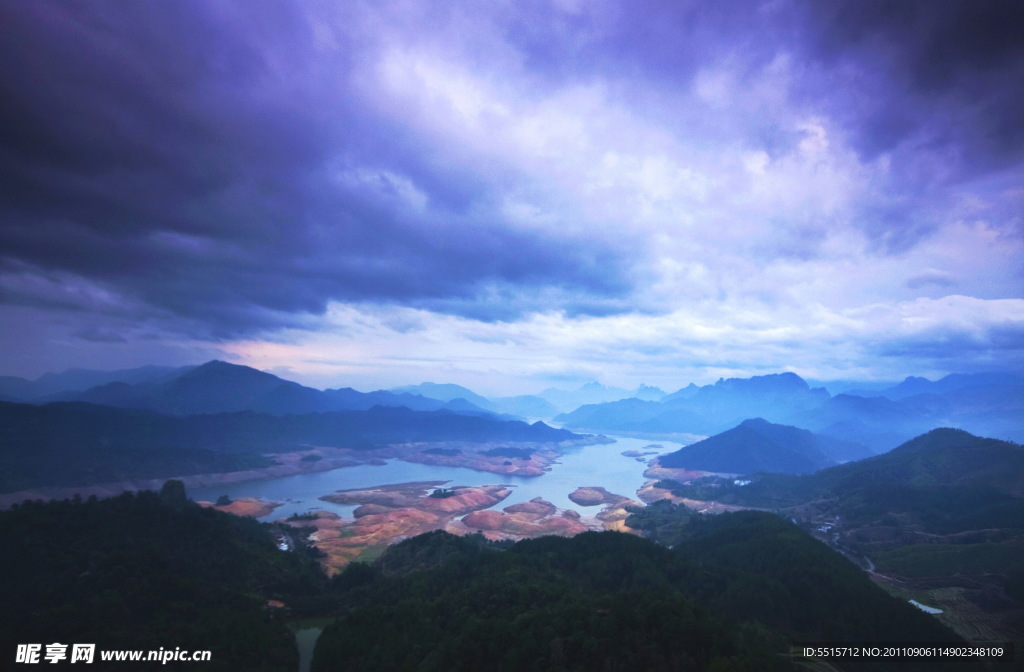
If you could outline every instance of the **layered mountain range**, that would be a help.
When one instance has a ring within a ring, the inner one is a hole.
[[[9,400],[36,403],[75,401],[127,408],[144,409],[171,415],[186,415],[251,411],[278,415],[370,409],[375,406],[405,407],[414,410],[432,411],[445,408],[445,401],[404,392],[377,391],[365,393],[349,388],[317,390],[250,367],[214,360],[199,366],[170,369],[153,367],[107,372],[72,371],[35,381],[8,378],[0,382],[0,392]],[[457,405],[462,412],[486,412],[464,400]]]
[[[38,452],[46,435],[54,446],[100,446],[102,451],[132,450],[128,444],[148,446],[151,456],[174,449],[207,466],[250,468],[254,458],[224,457],[226,452],[278,451],[312,443],[362,445],[389,440],[435,440],[447,432],[452,439],[471,435],[545,441],[552,430],[547,425],[503,424],[522,418],[550,418],[569,430],[676,439],[694,435],[711,437],[662,460],[663,465],[730,473],[758,472],[805,473],[887,451],[905,441],[939,427],[952,427],[999,439],[1024,441],[1024,378],[1007,374],[950,375],[936,382],[914,377],[887,388],[833,395],[792,373],[728,379],[704,386],[690,384],[670,394],[646,385],[632,391],[591,383],[574,390],[548,389],[537,395],[487,398],[459,385],[433,383],[369,392],[345,388],[318,390],[258,370],[214,360],[198,366],[174,368],[153,366],[115,371],[71,370],[33,380],[0,377],[0,399],[45,410],[4,406],[7,460],[32,461],[25,445]],[[53,427],[78,427],[75,438],[58,438]],[[33,433],[26,429],[29,417],[48,429]],[[193,451],[222,451],[216,460],[206,460]],[[16,481],[34,469],[8,471]],[[428,420],[414,413],[441,413]]]
[[[1024,378],[1017,376],[953,375],[932,383],[919,378],[865,397],[850,393],[831,396],[825,388],[813,388],[793,372],[742,379],[723,379],[714,384],[701,387],[691,385],[657,401],[633,399],[584,406],[553,420],[570,429],[650,435],[697,434],[712,435],[724,432],[749,419],[756,418],[813,431],[819,435],[863,445],[875,452],[884,452],[909,439],[939,427],[956,427],[982,435],[1011,440],[1024,440]]]
[[[573,390],[548,389],[536,395],[486,398],[458,384],[429,382],[385,390],[359,392],[351,388],[319,389],[311,388],[250,367],[214,360],[201,365],[174,368],[152,366],[110,371],[76,369],[45,375],[35,380],[0,375],[0,400],[39,404],[61,401],[76,401],[122,407],[146,409],[173,415],[231,412],[246,410],[280,415],[347,410],[364,410],[377,406],[403,406],[413,410],[451,410],[462,413],[483,413],[504,414],[536,419],[549,419],[561,412],[570,411],[584,404],[601,403],[636,397],[652,400],[664,397],[666,393],[654,387],[642,386],[633,391],[590,383]]]
[[[358,392],[351,389],[315,390],[252,368],[214,361],[199,366],[170,369],[151,367],[109,373],[77,371],[36,381],[3,380],[5,390],[23,395],[16,401],[0,401],[0,493],[54,485],[62,487],[160,477],[250,470],[274,466],[272,455],[316,446],[358,449],[414,442],[443,441],[493,442],[497,441],[551,443],[579,437],[572,433],[537,422],[530,424],[483,409],[460,397],[445,401],[402,392]],[[26,395],[35,403],[23,403]]]
[[[935,427],[948,426],[1007,440],[1024,440],[1024,377],[1010,374],[952,374],[936,381],[913,377],[884,389],[855,389],[833,396],[823,387],[812,387],[794,372],[722,380],[701,387],[692,383],[668,395],[658,388],[642,385],[633,391],[590,383],[574,390],[548,389],[534,395],[488,398],[460,385],[432,383],[368,392],[345,388],[318,390],[251,368],[214,360],[198,366],[173,368],[151,366],[115,371],[72,370],[46,375],[34,381],[8,376],[0,376],[0,400],[39,404],[57,401],[75,401],[149,410],[172,415],[249,411],[280,415],[403,406],[412,410],[450,410],[464,414],[485,413],[554,421],[568,428],[601,432],[651,435],[693,434],[710,436],[732,428],[745,420],[757,418],[863,444],[880,453]]]
[[[540,395],[489,399],[457,385],[432,383],[365,394],[348,388],[317,390],[251,368],[215,361],[192,368],[147,367],[116,372],[71,371],[35,380],[0,379],[0,492],[50,485],[256,469],[272,464],[277,455],[314,446],[358,448],[424,441],[557,442],[580,437],[565,429],[513,420],[506,413],[517,407],[525,416],[550,415],[572,403],[588,401],[555,418],[567,428],[651,436],[706,434],[709,438],[660,457],[655,467],[752,475],[743,479],[706,476],[661,486],[677,497],[778,510],[858,560],[865,557],[938,604],[966,596],[993,625],[988,639],[1015,635],[1023,582],[1024,452],[1014,441],[1024,437],[1024,380],[1013,376],[951,376],[935,382],[912,378],[888,388],[834,395],[790,373],[687,386],[669,395],[645,386],[632,392],[593,384],[574,391],[546,391]],[[697,571],[704,578],[713,560],[731,567],[738,553],[711,557],[729,540],[746,539],[759,530],[769,530],[771,539],[791,540],[797,531],[784,522],[762,517],[726,519],[713,544],[701,545],[710,525],[677,508],[664,522],[661,510],[648,511],[652,529],[668,532],[698,561]],[[753,594],[769,594],[776,583],[742,583],[743,575],[728,575],[736,591],[683,597],[705,602],[725,616],[749,620]],[[759,547],[747,554],[762,573],[765,550]],[[800,624],[765,622],[768,626],[807,634]],[[796,556],[828,551],[805,540]],[[793,561],[778,562],[779,576],[792,576]],[[606,606],[587,608],[599,625]],[[774,598],[765,602],[767,615],[780,603]],[[645,570],[636,580],[640,586],[651,579]]]
[[[884,454],[820,470],[806,475],[760,474],[744,485],[712,483],[711,489],[686,491],[694,496],[750,506],[792,507],[811,502],[826,502],[837,513],[848,519],[879,515],[896,511],[912,512],[915,517],[928,517],[921,507],[934,505],[948,516],[972,515],[990,504],[999,510],[1005,504],[1018,514],[1015,526],[1024,530],[1024,447],[1016,443],[975,436],[962,430],[942,428],[921,435]],[[965,504],[952,506],[958,494],[963,495]],[[684,448],[679,453],[661,458],[661,463],[688,450]],[[691,487],[702,488],[706,483],[698,479]]]

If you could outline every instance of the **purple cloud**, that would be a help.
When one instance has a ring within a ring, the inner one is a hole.
[[[159,339],[224,343],[316,339],[318,330],[360,331],[359,320],[402,323],[487,324],[515,331],[542,314],[585,332],[592,319],[666,335],[657,320],[691,313],[711,330],[716,315],[752,343],[814,348],[797,335],[776,343],[769,324],[780,315],[787,330],[808,312],[826,321],[887,303],[897,309],[954,293],[982,301],[1020,299],[1024,283],[1015,252],[1023,248],[1024,13],[1018,3],[950,1],[898,5],[870,0],[611,4],[537,0],[504,6],[472,3],[209,3],[133,4],[36,2],[7,4],[0,25],[0,315],[36,315],[39,352],[71,339],[110,348]],[[708,368],[737,369],[742,342],[716,356],[712,335],[693,333],[686,348],[641,339],[633,353],[670,351],[658,365],[698,353]],[[955,353],[966,340],[917,334],[912,348]],[[858,371],[904,347],[876,342],[871,331]],[[995,304],[978,331],[1018,319],[1010,304]],[[564,358],[578,357],[555,328],[544,345]],[[969,341],[1001,353],[1007,338]],[[590,342],[578,353],[612,352]],[[601,364],[566,362],[574,371]]]

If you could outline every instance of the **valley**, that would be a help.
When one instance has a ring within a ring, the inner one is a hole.
[[[188,0],[184,2],[0,0],[0,605],[0,668],[198,672],[1009,672],[1024,665],[1024,0],[454,1]],[[921,654],[922,643],[981,651],[984,660]],[[903,642],[898,658],[870,653]]]
[[[599,442],[577,442],[556,446],[560,452],[549,464],[541,477],[510,472],[505,464],[498,470],[482,469],[477,459],[467,459],[463,468],[419,459],[417,452],[410,461],[403,451],[387,449],[368,453],[382,463],[281,478],[188,487],[190,498],[212,502],[224,495],[234,501],[252,498],[273,505],[273,511],[258,518],[265,521],[297,518],[288,524],[324,529],[312,542],[327,554],[323,564],[328,571],[336,572],[352,560],[376,557],[385,547],[417,532],[441,529],[457,534],[480,532],[490,539],[522,539],[548,534],[572,535],[587,530],[622,529],[627,507],[643,505],[629,496],[643,486],[645,463],[637,460],[632,454],[651,444],[636,439],[604,439]],[[436,502],[420,489],[418,497],[409,497],[409,485],[403,479],[462,492],[504,486],[502,501],[490,503],[477,514],[438,512]],[[454,444],[448,451],[470,456],[494,450],[486,444],[472,450],[464,444]],[[384,507],[367,520],[364,503]],[[655,455],[674,446],[669,444],[645,452]],[[503,486],[494,485],[494,473],[502,477]],[[517,450],[529,451],[530,445],[517,445]],[[406,495],[385,496],[405,491]]]
[[[324,398],[239,366],[220,364],[159,373],[160,381],[126,383],[106,398],[123,406],[77,401],[7,402],[0,409],[6,418],[7,492],[0,493],[0,504],[15,508],[25,500],[73,500],[78,507],[131,491],[166,489],[163,478],[181,484],[183,496],[210,510],[269,524],[279,553],[293,555],[326,579],[351,588],[277,592],[267,599],[296,618],[336,613],[339,604],[360,605],[362,567],[395,568],[406,544],[439,533],[487,548],[613,531],[674,548],[703,548],[702,531],[711,519],[755,521],[753,530],[787,520],[858,566],[865,580],[906,605],[919,604],[938,613],[918,612],[970,641],[1021,640],[1024,632],[1024,528],[1024,462],[1017,444],[950,429],[931,429],[904,444],[880,451],[877,431],[841,432],[820,418],[834,418],[835,397],[809,388],[795,375],[733,380],[660,397],[648,387],[643,398],[578,407],[590,420],[567,431],[537,419],[506,417],[487,399],[457,386],[421,386],[387,394],[435,393],[446,397],[403,406],[311,411],[309,404],[327,404]],[[623,409],[650,411],[656,405],[671,405],[682,424],[666,425],[665,407],[647,421],[621,422]],[[1011,395],[985,413],[1011,434],[1019,429],[1002,410],[1017,403]],[[728,565],[747,551],[708,548],[710,562]],[[784,623],[757,611],[787,633],[809,627],[794,611]],[[812,417],[814,407],[824,415],[802,427],[778,423],[779,418]],[[746,614],[721,594],[710,602],[725,613]],[[216,397],[220,412],[203,414],[194,399]],[[635,438],[582,431],[617,426]],[[266,405],[284,390],[289,401],[275,412]],[[739,419],[735,425],[704,437],[691,432],[712,430]],[[732,576],[736,590],[757,578]],[[543,404],[516,398],[517,405],[542,410]],[[101,481],[106,472],[130,476],[118,481]],[[571,393],[551,396],[565,406]],[[413,563],[433,568],[438,559]],[[267,392],[253,394],[253,380]],[[77,394],[96,400],[98,391]],[[583,390],[593,400],[598,388]]]
[[[667,484],[674,499],[707,499],[725,506],[753,506],[771,510],[800,524],[804,529],[863,567],[876,582],[892,593],[943,610],[936,616],[967,639],[1020,639],[1024,633],[1024,611],[1018,586],[1024,575],[1024,449],[1017,444],[979,438],[959,430],[939,429],[915,439],[883,455],[801,476],[759,473],[739,479],[707,475]]]

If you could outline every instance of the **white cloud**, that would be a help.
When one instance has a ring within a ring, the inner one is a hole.
[[[947,367],[957,351],[942,354],[952,335],[985,344],[1001,332],[1024,331],[1024,299],[988,300],[950,295],[939,299],[919,299],[893,304],[879,303],[836,311],[820,304],[782,306],[771,312],[758,302],[724,304],[709,302],[663,315],[626,314],[606,317],[570,318],[558,313],[535,314],[514,323],[487,323],[405,308],[333,306],[318,331],[291,332],[287,339],[273,343],[254,341],[221,345],[237,361],[263,369],[290,366],[298,378],[325,386],[354,385],[367,390],[429,380],[458,382],[487,394],[531,393],[572,375],[630,387],[646,382],[674,390],[692,381],[705,384],[722,375],[746,375],[785,370],[820,379],[866,376],[897,378],[930,366],[929,371]],[[878,353],[909,349],[925,352],[913,363],[916,371],[907,371]]]

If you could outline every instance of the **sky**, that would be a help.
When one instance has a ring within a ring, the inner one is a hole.
[[[898,380],[904,377],[1024,369],[1024,3],[978,1],[796,0],[689,2],[546,0],[446,2],[436,0],[91,2],[0,1],[0,374],[28,377],[65,369],[194,364],[215,358],[259,368],[317,387],[378,389],[426,381],[459,383],[490,395],[527,393],[594,380],[624,388],[650,383],[671,391],[690,383],[789,371],[817,380]]]

